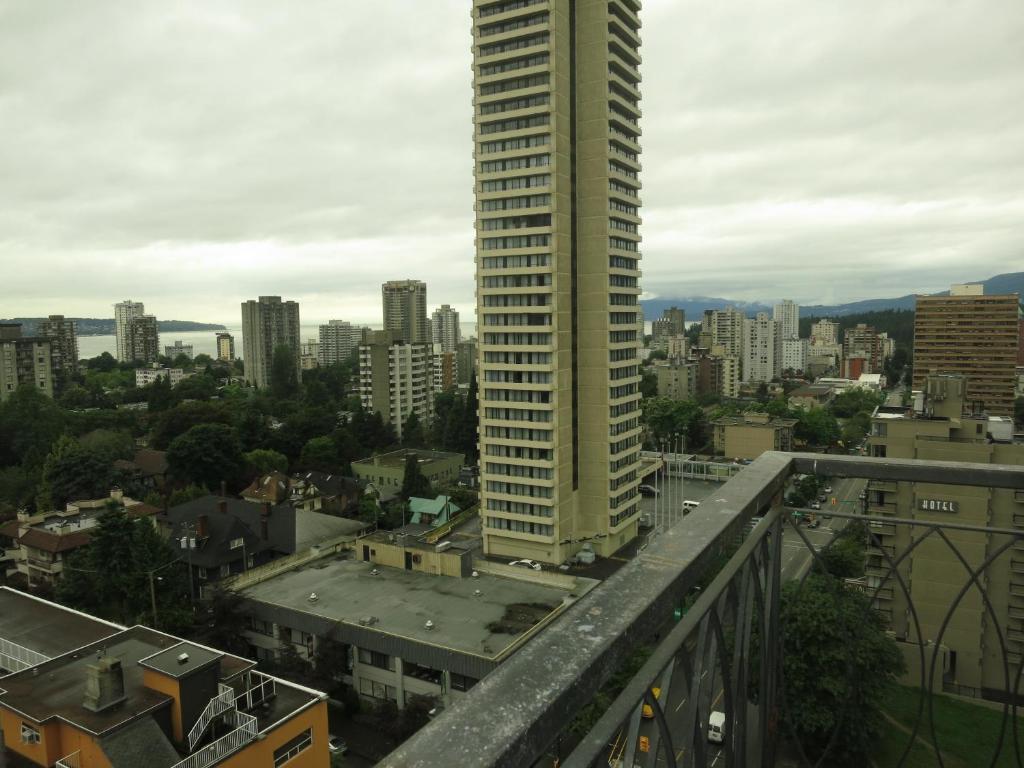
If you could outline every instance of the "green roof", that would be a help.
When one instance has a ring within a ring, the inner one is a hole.
[[[423,514],[433,518],[431,525],[436,527],[446,523],[461,510],[452,500],[450,496],[439,495],[434,499],[427,499],[415,497],[410,497],[409,501],[410,519],[410,524],[421,524]]]

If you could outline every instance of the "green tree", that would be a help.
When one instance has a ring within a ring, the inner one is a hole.
[[[205,487],[194,484],[189,484],[171,492],[167,499],[168,508],[174,507],[203,497],[209,495],[210,491]]]
[[[858,578],[864,575],[866,562],[866,550],[865,546],[866,532],[862,524],[858,523],[850,523],[835,539],[831,545],[822,549],[819,554],[818,564],[829,574],[840,579],[849,579]]]
[[[795,436],[811,445],[826,447],[834,444],[840,438],[840,429],[837,421],[833,415],[823,408],[816,408],[805,411],[800,411],[796,414],[798,421],[794,430]]]
[[[400,494],[405,500],[411,497],[428,498],[433,498],[434,495],[429,482],[420,469],[418,458],[415,453],[410,453],[405,459],[404,473]]]
[[[706,420],[703,409],[694,401],[689,400],[681,401],[666,397],[657,397],[644,400],[642,405],[644,421],[655,444],[666,443],[671,446],[678,446],[681,439],[685,440],[685,445],[690,448],[703,446]]]
[[[32,507],[37,487],[37,478],[20,466],[0,467],[0,521],[5,521],[14,517],[18,510]]]
[[[287,473],[289,466],[288,458],[280,452],[268,449],[256,449],[245,453],[243,457],[247,466],[251,468],[255,473],[262,476],[273,471]]]
[[[213,423],[230,424],[232,419],[224,406],[210,402],[187,402],[178,405],[160,414],[155,421],[152,436],[153,447],[160,450],[166,450],[173,440],[196,426]]]
[[[83,449],[94,452],[110,462],[120,459],[132,459],[135,452],[134,441],[130,432],[122,429],[96,429],[84,434],[77,439]]]
[[[782,590],[783,671],[785,683],[785,705],[783,709],[790,728],[813,762],[833,766],[867,766],[882,732],[883,722],[881,707],[890,686],[905,669],[904,660],[896,644],[885,632],[885,624],[868,597],[830,575],[811,573],[803,584],[789,581]]]
[[[0,467],[20,464],[25,467],[41,467],[53,444],[64,430],[66,421],[64,415],[57,404],[31,386],[21,386],[10,395],[6,402],[0,404]]]
[[[173,390],[175,399],[179,402],[186,399],[197,400],[209,400],[217,393],[217,384],[214,378],[206,375],[193,375],[178,381]]]
[[[117,360],[108,352],[104,352],[98,356],[85,361],[87,369],[102,372],[109,372],[115,370],[118,366]]]
[[[872,391],[865,388],[857,387],[845,390],[835,397],[830,405],[830,409],[833,415],[838,418],[850,418],[860,412],[872,413],[875,408],[884,403],[886,396],[882,393]]]
[[[205,367],[215,362],[211,356],[205,353],[200,353],[195,356],[193,362],[196,367]]]
[[[479,411],[478,383],[475,371],[471,375],[470,384],[463,408],[461,425],[457,450],[464,454],[466,464],[471,465],[476,464],[478,457],[478,433]]]
[[[289,399],[298,394],[299,386],[297,374],[295,351],[289,346],[285,344],[279,344],[274,350],[271,366],[270,377],[270,392],[273,397],[279,399]]]
[[[426,448],[426,439],[423,427],[419,417],[415,410],[411,410],[403,426],[403,432],[402,441],[403,447],[412,448]]]
[[[339,466],[339,460],[336,445],[332,437],[326,436],[309,439],[303,447],[299,461],[299,465],[306,471],[319,471],[329,473],[337,473]]]
[[[243,656],[249,652],[244,636],[248,624],[246,616],[242,609],[242,597],[236,593],[218,586],[213,588],[198,618],[196,635],[195,639],[213,648]]]
[[[214,423],[195,426],[172,441],[167,452],[168,468],[173,477],[179,481],[196,483],[211,488],[218,487],[222,481],[235,485],[245,465],[237,435],[232,427],[222,424]]]
[[[55,444],[45,461],[42,476],[42,484],[38,505],[39,509],[63,509],[67,502],[82,499],[93,499],[106,497],[111,489],[113,474],[110,460],[105,454],[83,448],[73,437],[62,436]]]
[[[168,376],[160,376],[151,384],[144,389],[149,412],[156,413],[165,411],[173,407],[175,403],[175,399],[170,381]]]
[[[94,405],[94,398],[92,393],[88,389],[81,385],[76,383],[72,383],[67,386],[58,401],[61,408],[69,410],[89,408]]]
[[[841,440],[844,445],[849,446],[858,444],[866,438],[871,425],[871,418],[869,414],[863,411],[861,411],[848,418],[842,427]]]
[[[639,388],[642,398],[653,398],[658,395],[657,382],[657,375],[652,371],[645,368],[642,372],[642,377]]]

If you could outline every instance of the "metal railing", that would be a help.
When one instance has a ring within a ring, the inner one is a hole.
[[[6,669],[12,672],[18,672],[45,662],[51,658],[2,638],[0,638],[0,668]]]
[[[810,573],[825,569],[824,556],[851,519],[867,523],[856,527],[873,568],[835,588],[863,593],[867,612],[874,616],[895,597],[905,600],[909,624],[900,638],[910,668],[920,679],[916,719],[906,727],[906,743],[899,765],[925,737],[939,744],[932,717],[933,695],[958,683],[944,672],[939,652],[954,615],[969,594],[984,626],[994,625],[1006,698],[1003,733],[997,744],[979,745],[977,765],[989,764],[1000,750],[1018,747],[1015,696],[1022,693],[1020,656],[1014,653],[1012,635],[989,598],[986,580],[1024,539],[1024,528],[997,528],[863,515],[853,493],[854,512],[823,510],[835,532],[811,531],[781,506],[782,494],[791,475],[1015,489],[1024,489],[1024,467],[798,454],[766,453],[705,501],[683,521],[654,538],[644,551],[567,610],[559,621],[531,641],[380,764],[395,767],[552,765],[556,759],[563,768],[615,765],[628,766],[775,766],[777,756],[796,766],[829,765],[835,739],[806,751],[787,718],[785,638],[780,607],[784,592],[801,594]],[[939,628],[926,638],[905,573],[915,551],[934,556],[936,546],[944,548],[961,573],[958,590],[934,621]],[[645,646],[651,653],[636,673],[609,697],[604,687],[615,672]],[[722,712],[722,744],[708,743],[710,712]],[[642,740],[637,734],[644,702],[651,717]],[[985,547],[964,542],[969,536],[987,536]],[[858,713],[837,712],[839,722]],[[946,764],[935,746],[936,766]],[[827,544],[811,541],[824,534]]]
[[[55,764],[55,768],[81,768],[80,757],[80,751],[75,751],[75,752],[59,759]]]
[[[247,711],[251,710],[256,706],[273,698],[276,694],[276,679],[255,671],[251,671],[247,673],[248,686],[245,692],[235,697],[234,704],[239,709]]]
[[[236,727],[232,731],[174,765],[172,768],[209,768],[233,753],[255,740],[258,734],[257,718],[236,710],[229,710],[224,719]]]
[[[189,750],[194,750],[196,745],[202,737],[209,725],[218,717],[227,711],[235,707],[235,694],[234,689],[219,682],[218,687],[219,691],[217,695],[211,699],[189,732],[188,736]]]

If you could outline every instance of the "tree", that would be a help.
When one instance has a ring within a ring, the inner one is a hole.
[[[415,410],[411,410],[403,426],[403,432],[402,441],[403,447],[412,448],[422,448],[426,447],[426,439],[423,427],[419,417]]]
[[[874,392],[865,388],[858,387],[845,390],[836,396],[830,405],[830,409],[833,415],[838,418],[849,418],[860,412],[872,413],[875,408],[884,403],[886,396],[882,393]]]
[[[1015,422],[1018,427],[1024,427],[1024,397],[1019,397],[1015,399],[1014,410],[1014,418]]]
[[[64,509],[67,502],[82,499],[104,498],[110,492],[112,483],[112,469],[110,459],[101,453],[84,448],[73,438],[63,435],[56,443],[44,462],[40,496],[37,506],[41,509]]]
[[[289,465],[288,458],[280,452],[268,449],[257,449],[244,453],[243,457],[247,466],[251,468],[255,473],[261,476],[274,471],[287,473]]]
[[[858,578],[864,575],[866,560],[866,551],[864,543],[866,536],[866,532],[862,524],[854,522],[849,524],[835,539],[833,543],[820,551],[818,563],[829,574],[836,578],[843,579],[849,579]]]
[[[65,418],[57,404],[31,386],[21,386],[12,393],[5,403],[0,404],[0,466],[16,465],[41,467],[53,444],[65,429]]]
[[[193,362],[196,367],[205,367],[215,363],[214,359],[209,355],[205,353],[200,353],[195,356]]]
[[[688,447],[698,447],[704,444],[704,431],[705,419],[703,409],[694,401],[689,400],[681,401],[666,397],[655,397],[643,401],[643,418],[656,445],[664,443],[678,448],[681,438]]]
[[[418,458],[414,452],[406,456],[403,479],[400,494],[405,500],[411,497],[426,498],[433,498],[433,493],[429,482],[420,469]]]
[[[478,381],[474,371],[471,376],[469,389],[464,404],[458,443],[458,451],[464,454],[466,464],[471,465],[476,464],[478,459],[478,430],[479,414]]]
[[[208,402],[189,402],[180,404],[160,414],[156,420],[153,430],[152,443],[154,448],[161,450],[166,450],[174,439],[196,426],[213,423],[230,424],[231,420],[225,408],[219,404]]]
[[[78,438],[78,442],[83,449],[94,452],[110,462],[120,459],[132,459],[135,451],[134,441],[130,432],[122,429],[95,429]]]
[[[797,423],[794,430],[795,437],[812,445],[827,447],[832,445],[840,438],[840,430],[837,420],[827,410],[820,408],[813,408],[806,411],[797,412]]]
[[[247,627],[247,619],[242,609],[242,597],[234,592],[216,585],[205,602],[205,617],[200,614],[200,623],[197,628],[195,640],[223,651],[243,656],[248,652],[247,643],[244,637],[244,631]]]
[[[309,439],[303,447],[299,461],[299,465],[306,471],[319,471],[329,473],[337,473],[339,462],[337,448],[333,439],[328,435]]]
[[[657,386],[657,375],[652,371],[645,369],[642,372],[642,377],[639,387],[642,398],[651,398],[656,397],[658,393]]]
[[[170,382],[169,376],[160,376],[151,384],[145,388],[146,396],[146,400],[149,412],[155,413],[165,411],[173,407],[175,403],[175,399]]]
[[[0,521],[4,521],[13,517],[18,510],[32,506],[37,486],[37,478],[20,466],[0,467]]]
[[[299,385],[297,374],[295,352],[291,347],[285,344],[280,344],[274,350],[271,366],[270,377],[270,390],[273,397],[279,399],[289,399],[298,394]]]
[[[111,504],[101,516],[88,545],[74,552],[67,561],[56,591],[60,602],[101,617],[126,624],[143,623],[153,626],[152,607],[150,597],[150,572],[156,595],[161,628],[173,632],[183,629],[190,619],[186,569],[177,552],[162,538],[149,518],[131,519],[121,505]]]
[[[242,471],[244,463],[238,438],[233,428],[223,424],[215,423],[197,425],[173,440],[167,451],[167,461],[170,472],[175,479],[184,482],[193,482],[211,488],[218,487],[223,480],[233,484],[237,481]]]
[[[102,372],[108,372],[112,371],[118,367],[117,360],[108,352],[104,352],[98,356],[85,361],[87,369]]]
[[[905,663],[896,643],[886,635],[884,621],[872,606],[870,598],[828,574],[811,573],[802,585],[798,582],[787,582],[782,593],[784,711],[789,728],[813,762],[833,766],[860,766],[869,764],[868,757],[877,745],[883,723],[881,707],[889,687],[904,670]]]
[[[217,388],[217,383],[212,377],[205,375],[193,375],[179,381],[174,388],[174,396],[178,402],[188,399],[195,400],[208,400],[216,394]]]

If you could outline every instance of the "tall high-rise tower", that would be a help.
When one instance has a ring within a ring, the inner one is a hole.
[[[129,299],[115,305],[116,357],[120,362],[132,361],[132,341],[129,331],[129,327],[132,320],[145,314],[144,304],[140,302],[134,302]]]
[[[443,352],[448,353],[454,353],[460,340],[459,313],[446,304],[434,310],[431,320],[432,324],[432,340],[435,345],[441,345]]]
[[[589,542],[599,554],[609,554],[636,535],[638,515],[639,425],[639,170],[639,0],[473,0],[478,318],[480,325],[480,430],[483,532],[485,552],[559,563]]]
[[[299,304],[294,301],[282,301],[281,296],[260,296],[258,300],[249,300],[241,304],[244,369],[246,381],[257,388],[267,388],[270,384],[274,355],[278,347],[289,347],[294,358],[297,380],[301,382],[301,353]]]
[[[420,280],[400,280],[385,282],[382,287],[383,317],[384,330],[396,332],[396,338],[409,343],[424,343],[428,344],[432,342],[432,327],[428,318],[426,306],[427,285]]]
[[[799,337],[799,328],[800,306],[791,300],[786,299],[775,305],[773,309],[773,319],[777,324],[780,335],[783,340],[795,339]]]

